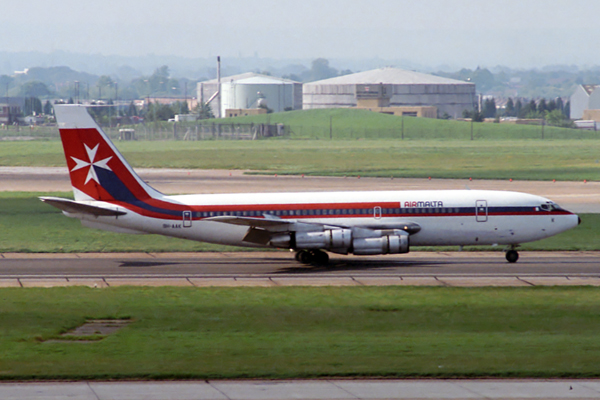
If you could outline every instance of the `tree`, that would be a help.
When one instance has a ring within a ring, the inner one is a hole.
[[[496,85],[494,76],[487,68],[483,68],[477,67],[477,69],[471,74],[470,79],[473,83],[475,83],[479,91],[485,92],[489,90]]]
[[[515,109],[514,116],[519,117],[521,113],[522,109],[523,108],[522,103],[520,99],[518,99],[515,105]]]
[[[337,70],[329,66],[329,60],[322,58],[317,59],[313,60],[311,68],[307,73],[307,79],[304,81],[313,81],[325,79],[337,76],[338,74]]]
[[[515,112],[515,107],[512,98],[508,98],[506,105],[505,112],[505,116],[509,117],[513,117],[516,115]]]
[[[42,114],[42,104],[39,98],[35,97],[27,97],[24,102],[23,113],[25,116],[34,115],[38,115]]]
[[[148,78],[148,82],[150,89],[150,93],[165,92],[166,90],[166,82],[168,79],[168,66],[163,66],[163,67],[156,69],[154,73]]]
[[[463,110],[463,118],[467,118],[472,119],[473,122],[483,122],[485,117],[483,113],[476,110],[471,111],[467,110]]]
[[[130,117],[139,115],[137,109],[134,104],[132,100],[126,111],[126,115]]]
[[[564,105],[563,101],[561,97],[558,97],[556,100],[556,108],[562,112],[564,109]]]
[[[0,78],[0,91],[6,95],[4,96],[8,96],[8,88],[13,85],[15,79],[7,75],[1,75]]]
[[[486,99],[484,103],[484,106],[482,112],[484,118],[495,118],[497,110],[496,107],[495,101],[492,97],[491,99]]]
[[[532,111],[533,113],[537,112],[537,107],[536,103],[534,99],[532,99],[529,103],[529,110],[530,114]]]
[[[198,114],[198,119],[210,119],[215,118],[211,108],[209,104],[199,102],[196,108],[195,109],[195,113]]]
[[[546,121],[548,125],[569,128],[573,128],[574,124],[569,118],[565,116],[561,110],[557,109],[547,113],[546,117]]]
[[[44,97],[49,95],[50,91],[46,85],[42,82],[38,81],[28,81],[22,85],[20,89],[21,93],[24,97]]]
[[[543,97],[539,102],[537,106],[537,112],[541,115],[543,115],[547,110],[547,106],[546,101]]]
[[[570,118],[570,101],[567,101],[563,109],[563,114],[564,114],[566,118]]]
[[[155,103],[150,102],[148,105],[148,108],[145,119],[152,121],[167,121],[170,119],[174,118],[175,113],[171,106],[165,104]]]
[[[110,76],[105,75],[101,75],[96,84],[98,88],[98,98],[101,99],[102,97],[102,88],[105,87],[112,86],[114,82],[113,81]]]
[[[52,105],[48,99],[44,105],[43,112],[46,115],[52,115],[53,113],[53,109]]]
[[[178,101],[174,103],[173,102],[172,109],[178,114],[189,114],[190,112],[188,104],[186,101]]]

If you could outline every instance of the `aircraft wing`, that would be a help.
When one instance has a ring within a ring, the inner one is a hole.
[[[285,220],[278,218],[261,218],[249,217],[227,216],[220,216],[214,217],[205,218],[205,220],[232,224],[253,227],[258,227],[263,228],[269,230],[273,229],[279,231],[277,228],[283,228],[298,223],[294,220]]]
[[[300,231],[305,232],[316,232],[334,228],[342,228],[351,229],[351,226],[334,225],[315,223],[298,222],[297,220],[284,220],[279,218],[268,216],[264,218],[229,216],[208,217],[205,220],[249,227],[249,229],[243,241],[264,245],[268,244],[274,234],[285,232],[296,232]],[[418,224],[408,221],[392,224],[384,224],[356,227],[360,230],[403,230],[409,234],[413,234],[419,232],[421,228]]]
[[[280,232],[284,230],[296,231],[295,230],[308,231],[313,230],[310,228],[320,228],[314,230],[320,230],[333,227],[342,228],[352,228],[351,226],[341,225],[327,225],[316,223],[306,222],[299,222],[296,220],[284,220],[279,218],[271,217],[260,218],[252,217],[222,216],[206,218],[205,220],[227,223],[237,225],[247,226],[253,228],[262,228],[269,231]],[[380,230],[385,229],[394,229],[403,230],[410,234],[418,233],[421,228],[418,224],[410,221],[402,221],[393,224],[387,223],[361,226],[361,228],[366,229]]]
[[[68,199],[52,197],[40,197],[40,200],[61,210],[68,213],[75,213],[90,214],[96,216],[119,216],[126,215],[126,212],[83,203]]]

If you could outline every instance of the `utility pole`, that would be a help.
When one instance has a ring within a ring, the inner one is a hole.
[[[79,97],[80,90],[79,81],[74,81],[75,95],[75,102],[76,104],[80,104]]]
[[[402,114],[401,119],[401,139],[404,140],[404,114]]]
[[[473,139],[473,126],[474,114],[471,119],[471,127],[470,132],[471,130],[470,134],[471,132],[471,142]]]
[[[11,109],[9,101],[9,82],[7,82],[6,85],[6,96],[7,114],[7,129],[10,124],[11,121],[10,114]]]
[[[542,127],[541,132],[541,137],[543,141],[544,139],[544,129],[545,121],[544,117],[542,117],[542,121],[541,123]]]

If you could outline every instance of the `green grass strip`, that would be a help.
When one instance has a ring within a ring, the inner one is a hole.
[[[387,139],[377,140],[293,140],[158,142],[149,141],[131,142],[120,142],[116,145],[134,167],[209,169],[243,169],[266,173],[349,176],[406,177],[469,179],[570,180],[600,180],[600,139],[580,139],[563,139],[541,140],[525,139],[473,141],[462,139],[440,141],[435,139],[425,139],[412,141]],[[59,140],[3,143],[0,147],[0,166],[65,166],[65,159]]]
[[[590,287],[518,288],[417,288],[413,287],[295,288],[120,288],[94,289],[74,288],[0,289],[0,379],[115,379],[148,378],[166,379],[299,378],[332,376],[443,377],[599,377],[600,341],[600,291]],[[47,341],[83,323],[88,318],[131,318],[133,323],[114,334],[92,343]]]

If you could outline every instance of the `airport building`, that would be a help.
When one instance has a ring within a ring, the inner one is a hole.
[[[408,115],[434,117],[446,114],[454,118],[461,117],[464,110],[473,110],[477,105],[477,100],[475,84],[422,73],[394,68],[381,68],[304,84],[303,91],[303,109],[357,107],[399,115]]]
[[[267,109],[277,112],[302,109],[302,84],[291,80],[253,73],[245,73],[243,74],[221,78],[221,89],[219,94],[217,79],[201,82],[197,84],[198,99],[203,102],[209,102],[215,117],[224,117],[238,115],[249,115],[257,113],[256,109]]]
[[[598,114],[596,113],[590,113],[591,110],[600,110],[600,89],[599,91],[600,85],[588,84],[581,85],[579,84],[570,98],[570,119],[595,119],[586,114]]]
[[[24,105],[25,99],[20,97],[4,97],[0,99],[0,124],[9,125],[18,122],[20,116]]]

